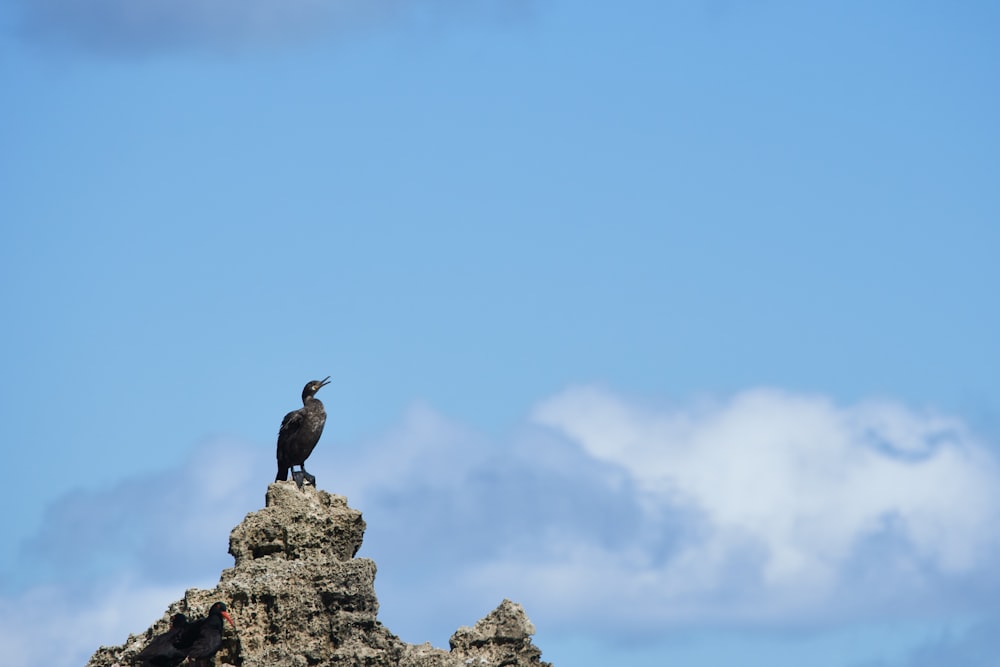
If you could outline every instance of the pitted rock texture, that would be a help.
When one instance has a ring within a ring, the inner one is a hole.
[[[229,552],[234,557],[237,568],[245,561],[273,555],[289,560],[301,559],[346,561],[352,559],[360,548],[366,526],[360,512],[347,506],[346,498],[319,491],[307,486],[300,490],[292,484],[273,483],[268,489],[265,508],[250,515],[231,532]]]
[[[237,627],[226,626],[215,664],[239,667],[312,667],[341,666],[390,667],[545,666],[530,639],[535,630],[520,606],[507,600],[471,628],[460,628],[451,639],[451,652],[425,645],[410,645],[400,640],[377,620],[378,602],[374,592],[375,564],[371,559],[354,557],[362,543],[365,525],[360,512],[348,507],[346,499],[308,486],[299,490],[293,482],[275,482],[268,488],[265,508],[249,514],[231,533],[229,551],[235,560],[234,567],[224,570],[214,590],[191,589],[143,634],[131,635],[123,646],[98,648],[86,667],[121,667],[134,664],[136,656],[154,636],[167,630],[170,616],[180,611],[190,618],[202,618],[214,601],[225,601]]]

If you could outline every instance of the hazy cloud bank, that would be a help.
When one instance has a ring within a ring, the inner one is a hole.
[[[515,597],[531,608],[539,623],[566,628],[606,627],[609,619],[624,633],[655,633],[670,625],[812,626],[863,619],[949,614],[952,609],[981,609],[997,586],[996,558],[1000,544],[1000,471],[995,454],[958,419],[881,400],[842,407],[823,397],[768,390],[747,391],[727,399],[680,405],[645,405],[600,389],[579,387],[542,402],[520,432],[503,443],[490,443],[428,410],[414,410],[395,434],[361,449],[366,453],[344,482],[369,517],[372,548],[386,578],[402,574],[391,595],[422,592],[484,602],[500,594]],[[387,469],[379,469],[380,461],[397,461]]]
[[[247,512],[263,504],[264,488],[255,482],[271,468],[243,443],[218,440],[202,444],[182,468],[126,480],[108,490],[72,492],[48,508],[40,532],[20,547],[20,562],[15,572],[0,573],[0,642],[7,663],[30,667],[83,664],[100,644],[120,644],[129,633],[142,631],[163,613],[168,603],[183,596],[185,588],[214,585],[222,568],[233,564],[226,552],[229,531]]]
[[[841,407],[822,397],[755,389],[721,401],[652,406],[596,388],[577,388],[543,401],[515,434],[494,441],[425,407],[415,406],[395,428],[364,443],[337,443],[332,428],[309,464],[321,487],[347,496],[362,511],[369,526],[361,554],[377,560],[382,621],[405,639],[443,644],[458,625],[470,623],[505,596],[523,602],[537,625],[550,631],[613,632],[609,639],[645,634],[659,637],[666,627],[813,627],[854,621],[990,613],[997,583],[1000,472],[995,455],[959,420],[881,401]],[[198,448],[186,466],[98,492],[76,493],[53,506],[40,533],[24,546],[23,585],[0,597],[0,642],[49,653],[44,626],[32,631],[29,620],[54,601],[64,624],[94,627],[80,653],[144,628],[190,585],[211,585],[232,560],[225,552],[229,529],[260,506],[273,473],[273,445],[215,441]],[[42,665],[56,660],[26,657],[19,664]]]
[[[46,44],[111,54],[152,53],[189,49],[229,51],[250,47],[283,45],[366,30],[399,21],[434,22],[471,15],[512,16],[520,13],[529,0],[365,0],[97,0],[84,3],[73,0],[15,0],[22,34],[31,40]]]

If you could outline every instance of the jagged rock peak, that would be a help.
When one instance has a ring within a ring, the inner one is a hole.
[[[531,636],[535,633],[535,629],[520,604],[505,599],[496,609],[480,620],[472,627],[461,627],[450,638],[451,655],[466,658],[466,664],[508,665],[550,665],[540,661],[541,651],[531,642]]]
[[[272,555],[291,560],[302,558],[348,560],[353,558],[361,546],[366,525],[359,511],[348,507],[346,498],[307,486],[300,490],[293,484],[275,482],[268,487],[264,509],[251,513],[231,532],[229,551],[239,567],[244,561]]]
[[[378,604],[374,589],[375,563],[369,559],[356,557],[366,527],[360,512],[349,507],[346,499],[308,486],[301,490],[292,482],[274,482],[268,487],[265,508],[249,514],[231,533],[229,551],[236,563],[222,572],[218,586],[210,590],[189,589],[182,600],[173,603],[153,626],[117,647],[100,647],[86,667],[119,667],[129,665],[154,636],[166,630],[171,616],[179,611],[191,618],[203,617],[214,601],[226,602],[237,628],[226,627],[216,664],[243,667],[330,667],[342,665],[372,667],[508,667],[544,667],[540,651],[530,642],[534,629],[520,605],[507,600],[471,628],[461,627],[451,639],[451,653],[426,644],[410,645],[399,639],[377,620]]]

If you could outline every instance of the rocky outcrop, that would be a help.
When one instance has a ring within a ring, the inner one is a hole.
[[[549,664],[540,662],[541,652],[531,641],[531,636],[535,633],[535,629],[520,605],[505,599],[495,610],[479,621],[472,628],[460,627],[450,638],[451,655],[463,658],[464,664],[497,665],[534,665]]]
[[[535,629],[519,605],[507,600],[471,628],[461,627],[451,638],[451,651],[403,642],[377,620],[378,604],[374,589],[376,567],[372,559],[354,558],[362,543],[365,525],[360,512],[347,506],[346,499],[308,486],[300,491],[292,482],[275,482],[268,488],[265,508],[250,514],[231,532],[229,552],[235,559],[234,567],[224,570],[216,588],[209,590],[189,589],[147,632],[130,636],[123,646],[99,648],[86,667],[117,667],[131,664],[152,637],[168,629],[170,616],[181,611],[190,618],[203,617],[214,601],[225,601],[238,627],[226,628],[216,664],[240,667],[307,667],[344,666],[387,667],[546,666],[530,639]]]

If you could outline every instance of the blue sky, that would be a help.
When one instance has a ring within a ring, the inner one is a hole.
[[[449,634],[509,597],[525,604],[545,657],[558,665],[606,665],[909,667],[992,664],[1000,615],[1000,388],[997,383],[1000,181],[999,11],[992,3],[592,2],[485,0],[230,2],[99,0],[83,15],[70,0],[13,0],[0,8],[0,299],[4,314],[0,417],[5,425],[7,537],[0,548],[0,645],[20,665],[79,665],[97,648],[144,629],[190,586],[212,586],[226,566],[228,530],[261,504],[274,467],[274,434],[307,380],[329,376],[327,433],[309,463],[322,488],[347,495],[369,524],[362,554],[377,560],[381,620],[406,640],[446,646]]]

